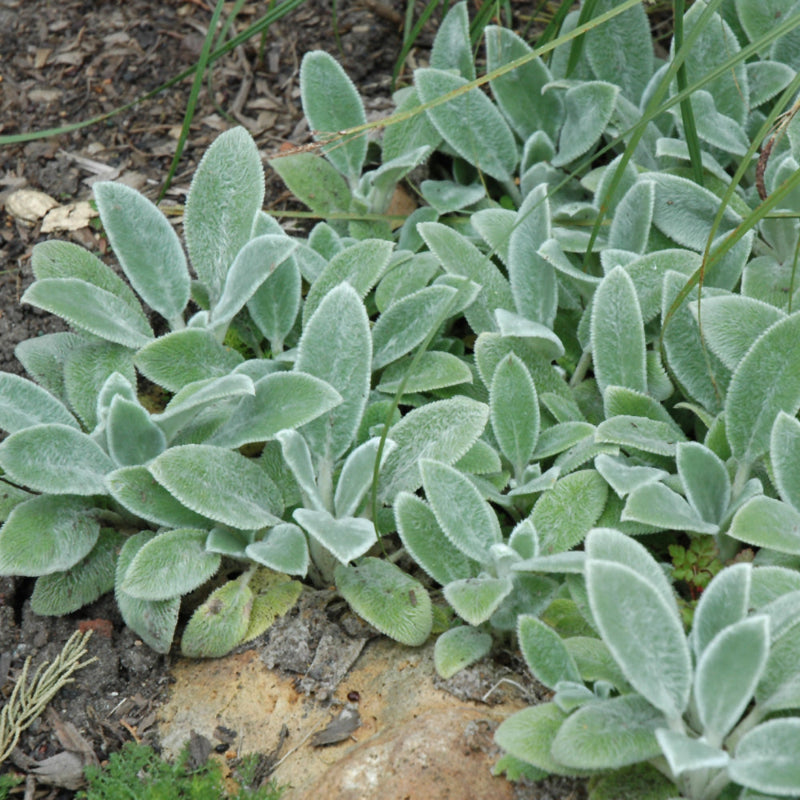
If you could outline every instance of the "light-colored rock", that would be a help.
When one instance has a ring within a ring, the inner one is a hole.
[[[514,796],[504,779],[490,777],[497,754],[492,745],[492,731],[508,714],[527,705],[520,691],[508,686],[491,695],[505,700],[496,706],[460,700],[434,685],[433,645],[411,649],[381,637],[370,642],[337,689],[332,704],[322,705],[296,692],[295,679],[266,668],[255,650],[209,661],[178,660],[172,672],[176,681],[169,700],[160,710],[160,739],[166,753],[176,755],[193,730],[213,741],[215,728],[221,725],[238,732],[236,751],[270,753],[276,748],[283,724],[290,732],[278,757],[282,760],[272,776],[279,784],[293,787],[284,795],[285,800],[346,800],[361,798],[428,800],[487,798],[502,800]],[[358,692],[357,706],[362,723],[347,741],[324,747],[311,746],[312,735],[325,727],[347,703]]]
[[[491,776],[491,768],[498,754],[492,738],[497,724],[487,717],[495,717],[495,711],[465,707],[424,711],[420,716],[399,725],[391,726],[353,748],[308,789],[285,795],[292,800],[368,800],[375,798],[395,800],[513,800],[513,786],[504,779]]]

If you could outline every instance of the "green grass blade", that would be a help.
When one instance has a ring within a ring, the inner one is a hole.
[[[419,17],[416,23],[412,25],[414,6],[413,0],[408,0],[405,19],[403,43],[399,54],[394,66],[392,76],[392,90],[394,90],[398,78],[409,53],[414,46],[423,27],[436,9],[438,4],[438,0],[429,0]]]
[[[196,67],[195,74],[185,112],[183,122],[173,158],[165,180],[158,197],[159,203],[163,198],[170,185],[181,159],[195,111],[204,76],[208,67],[216,30],[223,10],[224,0],[218,0],[216,4]]]
[[[700,148],[690,96],[680,103],[681,113],[694,181],[701,186],[704,186],[703,169]],[[685,0],[674,0],[673,7],[673,26],[675,51],[680,52],[683,47],[683,26],[685,11]],[[685,61],[678,68],[676,77],[678,90],[686,90],[688,81]]]
[[[542,47],[557,37],[563,23],[572,6],[571,0],[561,0],[561,3],[552,18],[542,32],[537,41],[537,47]],[[542,9],[547,6],[547,0],[543,1],[534,13],[529,24],[530,25]]]
[[[572,74],[578,63],[582,54],[585,40],[585,36],[581,35],[572,40],[566,71],[566,77],[569,78]],[[592,19],[597,2],[597,0],[585,0],[582,6],[578,20],[578,28]]]

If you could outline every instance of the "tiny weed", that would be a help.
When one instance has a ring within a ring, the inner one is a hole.
[[[187,752],[183,752],[177,763],[173,765],[161,759],[150,746],[132,743],[126,743],[120,752],[111,755],[106,767],[90,767],[86,768],[87,789],[78,793],[77,800],[178,800],[182,798],[197,800],[278,800],[283,791],[273,783],[253,790],[241,787],[232,791],[227,788],[221,766],[212,760],[196,770],[191,770],[186,766]],[[0,793],[4,784],[0,783]]]

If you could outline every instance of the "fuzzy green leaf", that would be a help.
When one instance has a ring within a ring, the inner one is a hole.
[[[597,442],[616,444],[624,448],[662,455],[671,456],[675,454],[675,446],[686,438],[675,426],[659,421],[637,416],[619,415],[605,420],[596,428],[595,438]]]
[[[253,593],[246,581],[239,579],[229,581],[216,589],[209,595],[205,602],[196,609],[186,626],[181,641],[181,650],[184,657],[191,658],[211,658],[224,656],[242,641],[249,627],[250,615],[254,600]]]
[[[233,400],[244,395],[252,396],[256,393],[253,381],[247,374],[231,373],[220,377],[197,381],[187,384],[170,399],[163,412],[151,416],[154,421],[164,433],[171,441],[180,431],[205,410],[224,400]]]
[[[542,92],[543,87],[552,81],[551,73],[540,57],[529,61],[512,72],[495,78],[490,81],[492,93],[499,107],[519,136],[524,140],[541,130],[555,141],[563,114],[563,103],[558,92]],[[491,73],[498,67],[530,53],[531,49],[526,42],[509,28],[491,25],[484,29],[487,58],[487,72]]]
[[[79,429],[78,423],[63,404],[51,394],[33,382],[7,372],[1,372],[0,377],[0,429],[12,433],[42,423],[57,423]]]
[[[267,535],[262,540],[248,545],[245,550],[246,556],[259,563],[279,572],[288,574],[305,576],[308,570],[309,560],[308,549],[305,536],[300,528],[292,523],[280,523],[268,531]]]
[[[561,775],[573,775],[580,774],[579,770],[571,769],[555,759],[551,753],[552,744],[563,722],[567,719],[567,715],[552,702],[548,702],[526,708],[513,714],[502,722],[495,733],[495,742],[512,756],[552,774]]]
[[[735,514],[727,532],[729,536],[749,544],[800,556],[800,512],[787,503],[761,495],[749,499]]]
[[[333,289],[346,282],[355,290],[359,298],[363,299],[371,288],[376,284],[388,267],[392,253],[392,243],[378,239],[366,239],[350,246],[335,255],[312,284],[307,294],[303,307],[303,329],[307,327],[312,316]]]
[[[355,516],[358,512],[364,497],[371,486],[380,442],[379,437],[373,437],[350,452],[342,467],[336,486],[334,497],[334,507],[337,518]],[[385,459],[395,448],[394,442],[389,438],[385,443],[381,457],[381,465]]]
[[[379,369],[394,361],[407,353],[422,342],[430,332],[432,327],[440,325],[451,306],[458,291],[448,286],[434,285],[422,289],[397,301],[382,313],[372,329],[373,351],[373,369]]]
[[[501,181],[509,180],[516,166],[518,158],[517,147],[512,132],[499,112],[486,95],[478,89],[472,89],[446,102],[429,109],[426,113],[438,132],[460,156],[486,174]],[[464,86],[468,80],[439,69],[417,69],[414,74],[415,87],[423,103],[428,103]]]
[[[311,506],[319,510],[325,509],[325,505],[319,493],[310,450],[304,436],[295,430],[285,430],[278,433],[276,437],[280,443],[283,457],[297,483]]]
[[[497,366],[490,388],[490,416],[493,431],[502,452],[511,463],[517,476],[521,476],[535,450],[539,435],[540,421],[538,398],[533,380],[523,362],[512,353]]]
[[[624,196],[615,210],[609,235],[609,247],[621,249],[642,254],[646,251],[652,220],[655,196],[654,184],[649,181],[639,181]]]
[[[718,747],[707,744],[704,737],[700,739],[690,737],[682,732],[661,728],[656,731],[656,736],[660,747],[672,773],[677,777],[688,771],[718,769],[726,766],[730,760],[730,756],[723,750]]]
[[[286,261],[296,247],[296,243],[287,236],[267,234],[253,239],[246,243],[238,253],[225,277],[220,296],[211,308],[210,327],[214,330],[225,330],[230,322],[278,266]]]
[[[476,577],[451,582],[444,587],[444,597],[460,617],[470,624],[477,626],[487,621],[498,608],[504,599],[509,596],[513,589],[513,581],[509,578]]]
[[[717,12],[707,18],[686,59],[687,83],[691,86],[741,50],[736,35],[727,23]],[[745,66],[742,59],[734,67],[723,71],[711,81],[705,84],[704,88],[712,94],[719,110],[741,123],[744,122],[748,107],[747,79]],[[691,7],[685,16],[685,36],[693,33],[699,16],[705,9],[704,4]]]
[[[444,632],[437,638],[434,650],[434,663],[438,675],[446,680],[468,666],[483,658],[490,652],[493,641],[491,635],[476,628],[462,625]]]
[[[608,385],[624,386],[640,392],[647,392],[647,378],[643,321],[634,284],[627,272],[621,267],[615,267],[604,279],[595,293],[591,319],[591,344],[595,376],[602,393]]]
[[[276,524],[283,509],[282,497],[278,488],[260,467],[237,452],[214,446],[189,444],[170,448],[147,466],[150,473],[185,506],[199,514],[235,528],[256,529]]]
[[[424,252],[389,269],[380,281],[375,290],[375,302],[378,309],[382,314],[392,303],[427,286],[436,275],[442,273],[436,258],[432,252]]]
[[[782,499],[792,505],[795,509],[800,510],[800,422],[782,410],[778,415],[772,428],[770,442],[770,455],[772,468],[777,488]]]
[[[128,284],[94,254],[75,244],[69,242],[52,240],[40,243],[34,246],[31,259],[31,268],[37,280],[56,278],[74,278],[87,282],[116,296],[131,308],[135,312],[141,312],[140,302]]]
[[[450,353],[439,351],[424,351],[411,370],[413,356],[402,358],[394,362],[383,371],[380,382],[376,388],[381,392],[392,394],[398,391],[402,380],[405,379],[404,393],[422,393],[462,384],[471,384],[473,380],[472,372],[464,360]]]
[[[208,444],[229,448],[238,448],[247,443],[264,441],[274,438],[279,431],[299,427],[339,406],[342,400],[341,395],[323,380],[301,373],[275,372],[255,381],[255,395],[242,397],[225,423],[207,440]]]
[[[250,134],[244,128],[238,127],[222,133],[207,150],[196,170],[186,200],[184,218],[184,232],[189,255],[196,274],[207,291],[213,306],[221,295],[226,275],[237,254],[251,237],[257,215],[263,204],[265,189],[264,177],[259,152]]]
[[[649,21],[643,5],[637,4],[609,20],[603,25],[587,32],[585,41],[586,57],[596,78],[619,85],[624,95],[637,105],[653,70],[654,56]],[[601,0],[593,6],[593,16],[597,16],[614,8],[618,4],[613,0]]]
[[[730,372],[714,354],[703,347],[698,326],[690,310],[691,305],[696,303],[696,297],[685,299],[663,331],[664,350],[670,371],[687,397],[700,403],[709,413],[716,414],[722,407],[724,392],[730,379]],[[686,275],[670,271],[664,277],[662,300],[662,319],[667,315],[672,304],[686,283]]]
[[[185,594],[202,585],[218,571],[221,559],[219,554],[207,552],[204,547],[208,531],[189,528],[182,528],[163,532],[146,542],[138,551],[125,572],[120,589],[135,598],[155,601],[164,600]]]
[[[665,596],[669,588],[657,564],[642,546],[633,541],[626,543],[626,549],[638,554],[647,571],[604,559],[605,551],[622,535],[597,529],[587,539],[586,587],[593,617],[603,638],[631,684],[644,698],[670,718],[679,717],[688,705],[692,679],[692,670],[689,650],[676,604],[673,598]]]
[[[248,642],[265,632],[274,622],[279,617],[286,613],[295,605],[303,590],[303,584],[295,580],[290,580],[288,576],[265,569],[260,569],[250,580],[249,586],[254,592],[253,606],[250,615],[249,626],[242,640]]]
[[[680,245],[699,252],[703,251],[710,235],[713,222],[719,206],[719,199],[715,194],[686,178],[664,172],[648,172],[648,179],[654,182],[656,187],[653,220],[655,226],[670,239]],[[716,234],[727,233],[741,221],[740,216],[728,206],[722,218],[722,223]]]
[[[800,350],[796,346],[800,333],[800,313],[795,313],[773,325],[757,339],[740,363],[731,380],[725,405],[726,431],[733,455],[740,461],[750,463],[768,450],[772,427],[780,411],[795,415],[800,407]]]
[[[88,282],[74,278],[50,278],[37,281],[29,287],[20,300],[57,315],[76,327],[114,343],[135,349],[144,346],[153,340],[153,332],[141,308],[135,309],[115,295]]]
[[[719,525],[710,523],[701,518],[695,509],[680,495],[661,483],[648,483],[630,492],[621,516],[621,521],[634,521],[668,530],[678,530],[712,534],[719,533]]]
[[[433,620],[430,597],[423,586],[390,562],[375,558],[365,558],[355,567],[340,565],[336,567],[335,576],[337,589],[357,614],[390,638],[409,646],[418,646],[424,643],[430,634]]]
[[[676,463],[686,497],[697,514],[705,521],[714,524],[720,524],[730,503],[731,491],[730,480],[724,463],[714,452],[696,441],[676,444]]]
[[[162,212],[149,200],[137,191],[121,183],[97,182],[92,186],[101,220],[112,247],[131,285],[147,304],[169,321],[177,320],[190,299],[190,278],[186,261],[180,241],[172,226]]]
[[[565,352],[564,346],[559,337],[546,326],[515,313],[500,309],[495,309],[495,317],[500,334],[504,337],[516,337],[524,339],[537,352],[547,359],[554,360],[561,358]]]
[[[244,360],[239,353],[220,344],[209,330],[198,328],[186,328],[160,337],[138,352],[135,359],[136,365],[148,379],[170,391],[176,392],[190,382],[226,375]]]
[[[581,636],[572,636],[564,640],[565,647],[575,661],[583,681],[590,682],[595,682],[599,680],[607,680],[623,692],[630,689],[629,685],[616,662],[605,644],[593,636],[585,635]]]
[[[115,468],[113,462],[91,437],[73,427],[59,424],[42,424],[27,428],[11,435],[0,444],[0,465],[10,479],[35,491],[61,495],[88,495],[105,494],[104,476]]]
[[[689,277],[700,267],[701,259],[699,255],[689,250],[674,248],[646,253],[623,266],[633,281],[639,302],[644,323],[646,324],[655,318],[661,311],[665,274],[670,271]]]
[[[316,154],[303,152],[297,153],[290,153],[270,159],[269,164],[286,184],[293,195],[315,213],[323,216],[350,211],[351,193],[345,180],[337,169],[328,161]]]
[[[612,116],[620,88],[613,84],[602,81],[586,81],[568,89],[564,96],[566,117],[560,133],[558,154],[552,159],[553,166],[564,166],[587,153],[601,138]]]
[[[796,668],[800,654],[800,626],[795,624],[771,643],[769,655],[765,669],[755,693],[755,699],[763,714],[785,710],[796,710],[800,704],[800,675]]]
[[[797,753],[800,748],[800,719],[794,718],[768,720],[745,734],[737,745],[734,758],[728,766],[728,773],[732,779],[741,785],[766,794],[785,796],[797,795],[800,791],[800,763],[797,758]]]
[[[709,347],[730,370],[734,371],[754,342],[761,335],[772,325],[786,316],[781,310],[770,304],[743,295],[727,294],[721,296],[704,299],[701,308],[703,333]],[[696,303],[691,308],[694,313],[697,308]]]
[[[665,724],[664,715],[647,702],[644,698],[636,695],[624,695],[604,701],[589,703],[570,715],[561,727],[553,742],[552,749],[553,757],[567,766],[585,769],[612,769],[647,760],[661,753],[654,731]]]
[[[301,298],[301,276],[296,260],[290,257],[284,260],[273,269],[247,302],[247,310],[260,331],[270,342],[273,352],[282,351],[284,339],[291,330],[299,310]]]
[[[540,247],[551,237],[550,210],[546,185],[541,185],[528,194],[518,212],[516,222],[510,238],[508,254],[508,266],[509,280],[516,310],[522,316],[552,329],[556,315],[558,303],[558,285],[554,266],[539,254]]]
[[[131,562],[142,546],[155,535],[150,532],[141,532],[129,538],[125,543],[117,559],[115,596],[117,603],[126,625],[134,631],[150,647],[158,653],[167,653],[170,649],[175,628],[177,624],[180,605],[180,597],[159,601],[140,600],[125,593],[120,587]]]
[[[602,454],[595,458],[595,467],[619,497],[624,497],[640,487],[659,481],[666,477],[668,473],[661,469],[636,464],[621,456],[616,457]]]
[[[724,569],[714,577],[702,594],[695,609],[690,641],[696,657],[700,656],[718,634],[744,619],[750,604],[750,588],[753,574],[751,564],[741,563],[732,565]]]
[[[469,22],[466,2],[459,2],[451,8],[439,25],[430,54],[430,66],[440,70],[456,70],[467,80],[475,80],[475,69],[469,32]]]
[[[580,421],[568,421],[559,423],[541,431],[534,456],[534,461],[540,461],[568,450],[589,437],[593,438],[596,428],[588,422]]]
[[[107,428],[106,434],[109,454],[118,466],[127,466],[147,463],[166,449],[167,443],[166,438],[161,429],[141,405],[118,395],[113,399],[106,424]]]
[[[476,576],[477,567],[475,563],[450,541],[441,528],[432,509],[424,500],[408,492],[400,492],[396,497],[394,503],[394,511],[398,532],[403,544],[418,565],[429,575],[442,586],[454,581]]]
[[[304,426],[303,434],[316,458],[338,458],[349,448],[356,434],[365,408],[370,387],[372,355],[372,342],[366,310],[357,293],[349,284],[342,284],[330,291],[307,323],[299,344],[295,370],[308,374],[327,382],[344,400],[323,417]]]
[[[383,156],[384,162],[394,159],[411,152],[422,146],[427,146],[435,150],[441,143],[442,137],[433,125],[425,112],[418,112],[401,121],[389,125],[385,130],[383,142]],[[416,88],[409,87],[400,98],[396,110],[396,114],[404,114],[412,111],[420,106],[421,102]]]
[[[12,510],[0,531],[0,574],[35,577],[67,570],[83,559],[96,544],[100,531],[95,504],[91,500],[79,497],[40,495],[21,503]]]
[[[606,483],[597,471],[591,469],[578,471],[560,478],[550,490],[546,492],[537,500],[531,515],[531,520],[539,535],[540,553],[544,555],[566,551],[580,543],[599,518],[606,503],[608,488]]]
[[[514,299],[509,282],[487,256],[482,253],[462,235],[440,222],[419,223],[418,230],[428,246],[448,273],[463,276],[483,287],[478,298],[464,313],[474,332],[493,331],[497,328],[494,318],[494,309],[501,308],[509,310],[514,308]]]
[[[64,364],[70,352],[83,346],[86,340],[77,334],[64,332],[45,334],[38,337],[20,342],[14,350],[14,354],[28,373],[40,386],[62,402],[66,402],[66,391],[64,385]],[[64,421],[57,419],[50,421]]]
[[[300,72],[300,86],[303,108],[311,129],[319,140],[325,141],[327,136],[366,123],[366,117],[362,101],[355,86],[335,59],[320,49],[306,54],[302,61]],[[359,178],[367,149],[367,137],[362,133],[345,137],[339,137],[329,146],[322,147],[326,158],[353,183]]]
[[[437,520],[448,540],[468,557],[482,563],[488,562],[490,548],[503,540],[496,515],[469,478],[454,468],[438,461],[420,458],[419,465],[424,488]]]
[[[145,466],[131,466],[118,469],[106,475],[105,480],[107,490],[115,500],[132,513],[159,526],[172,527],[203,527],[211,523],[208,519],[186,508],[163,487],[154,478]]]
[[[377,541],[375,528],[372,522],[364,518],[348,517],[337,519],[326,511],[301,508],[294,511],[294,519],[318,542],[336,557],[342,564],[346,564],[365,554]]]
[[[115,571],[117,552],[122,546],[124,539],[122,534],[109,528],[103,528],[95,545],[85,558],[66,571],[40,576],[36,581],[31,598],[31,608],[36,615],[63,615],[71,613],[96,600],[114,587]]]
[[[102,341],[94,341],[73,349],[67,354],[64,364],[64,386],[69,404],[84,424],[87,430],[92,430],[98,423],[98,397],[110,376],[117,372],[132,386],[136,384],[136,376],[133,363],[133,352],[125,347]]]
[[[769,651],[769,619],[763,615],[758,615],[737,622],[727,627],[715,636],[705,649],[698,661],[694,692],[698,715],[703,727],[704,738],[711,744],[720,746],[750,702],[765,667]]]
[[[388,435],[397,445],[397,449],[388,456],[380,475],[378,489],[378,498],[385,502],[391,501],[397,493],[403,490],[414,491],[423,484],[419,465],[421,459],[427,458],[451,465],[467,452],[482,433],[489,415],[488,406],[465,397],[456,397],[451,399],[433,402],[410,412],[391,428]]]
[[[582,681],[577,665],[559,635],[548,625],[531,615],[521,615],[517,622],[517,631],[519,646],[527,665],[536,678],[548,688],[554,689],[560,681]]]

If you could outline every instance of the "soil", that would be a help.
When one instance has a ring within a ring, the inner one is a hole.
[[[210,0],[0,0],[0,136],[48,130],[105,114],[138,99],[196,62],[214,5]],[[18,301],[31,280],[30,255],[35,243],[54,237],[75,242],[112,261],[107,245],[84,216],[94,180],[123,180],[155,201],[175,152],[192,80],[190,76],[156,97],[90,126],[0,147],[0,370],[25,374],[13,355],[15,346],[25,339],[66,328],[60,320]],[[74,674],[74,681],[60,691],[46,713],[31,725],[0,772],[14,767],[29,775],[24,797],[72,798],[83,763],[100,762],[130,739],[156,744],[155,711],[168,690],[171,658],[152,652],[123,624],[111,595],[63,619],[33,615],[29,601],[33,580],[0,577],[0,705],[7,698],[26,658],[31,657],[33,667],[55,658],[76,628],[93,630],[87,656],[97,659]],[[401,46],[405,0],[306,0],[295,12],[215,62],[209,83],[204,85],[177,173],[166,195],[166,203],[181,204],[198,161],[214,137],[235,123],[248,127],[265,159],[279,148],[311,141],[299,102],[298,66],[305,51],[322,48],[338,58],[363,95],[369,118],[385,115],[391,108],[392,71]],[[44,210],[19,205],[20,189],[43,193],[45,202],[73,213],[63,224],[49,222]],[[403,75],[426,61],[439,14],[434,14],[405,62]],[[297,208],[280,180],[267,170],[267,209]],[[272,3],[245,3],[232,28],[238,32],[265,13]],[[582,797],[582,790],[556,782],[542,797]],[[513,4],[522,22],[536,2]],[[45,760],[66,752],[79,755],[70,762]],[[292,668],[275,656],[276,667]]]

